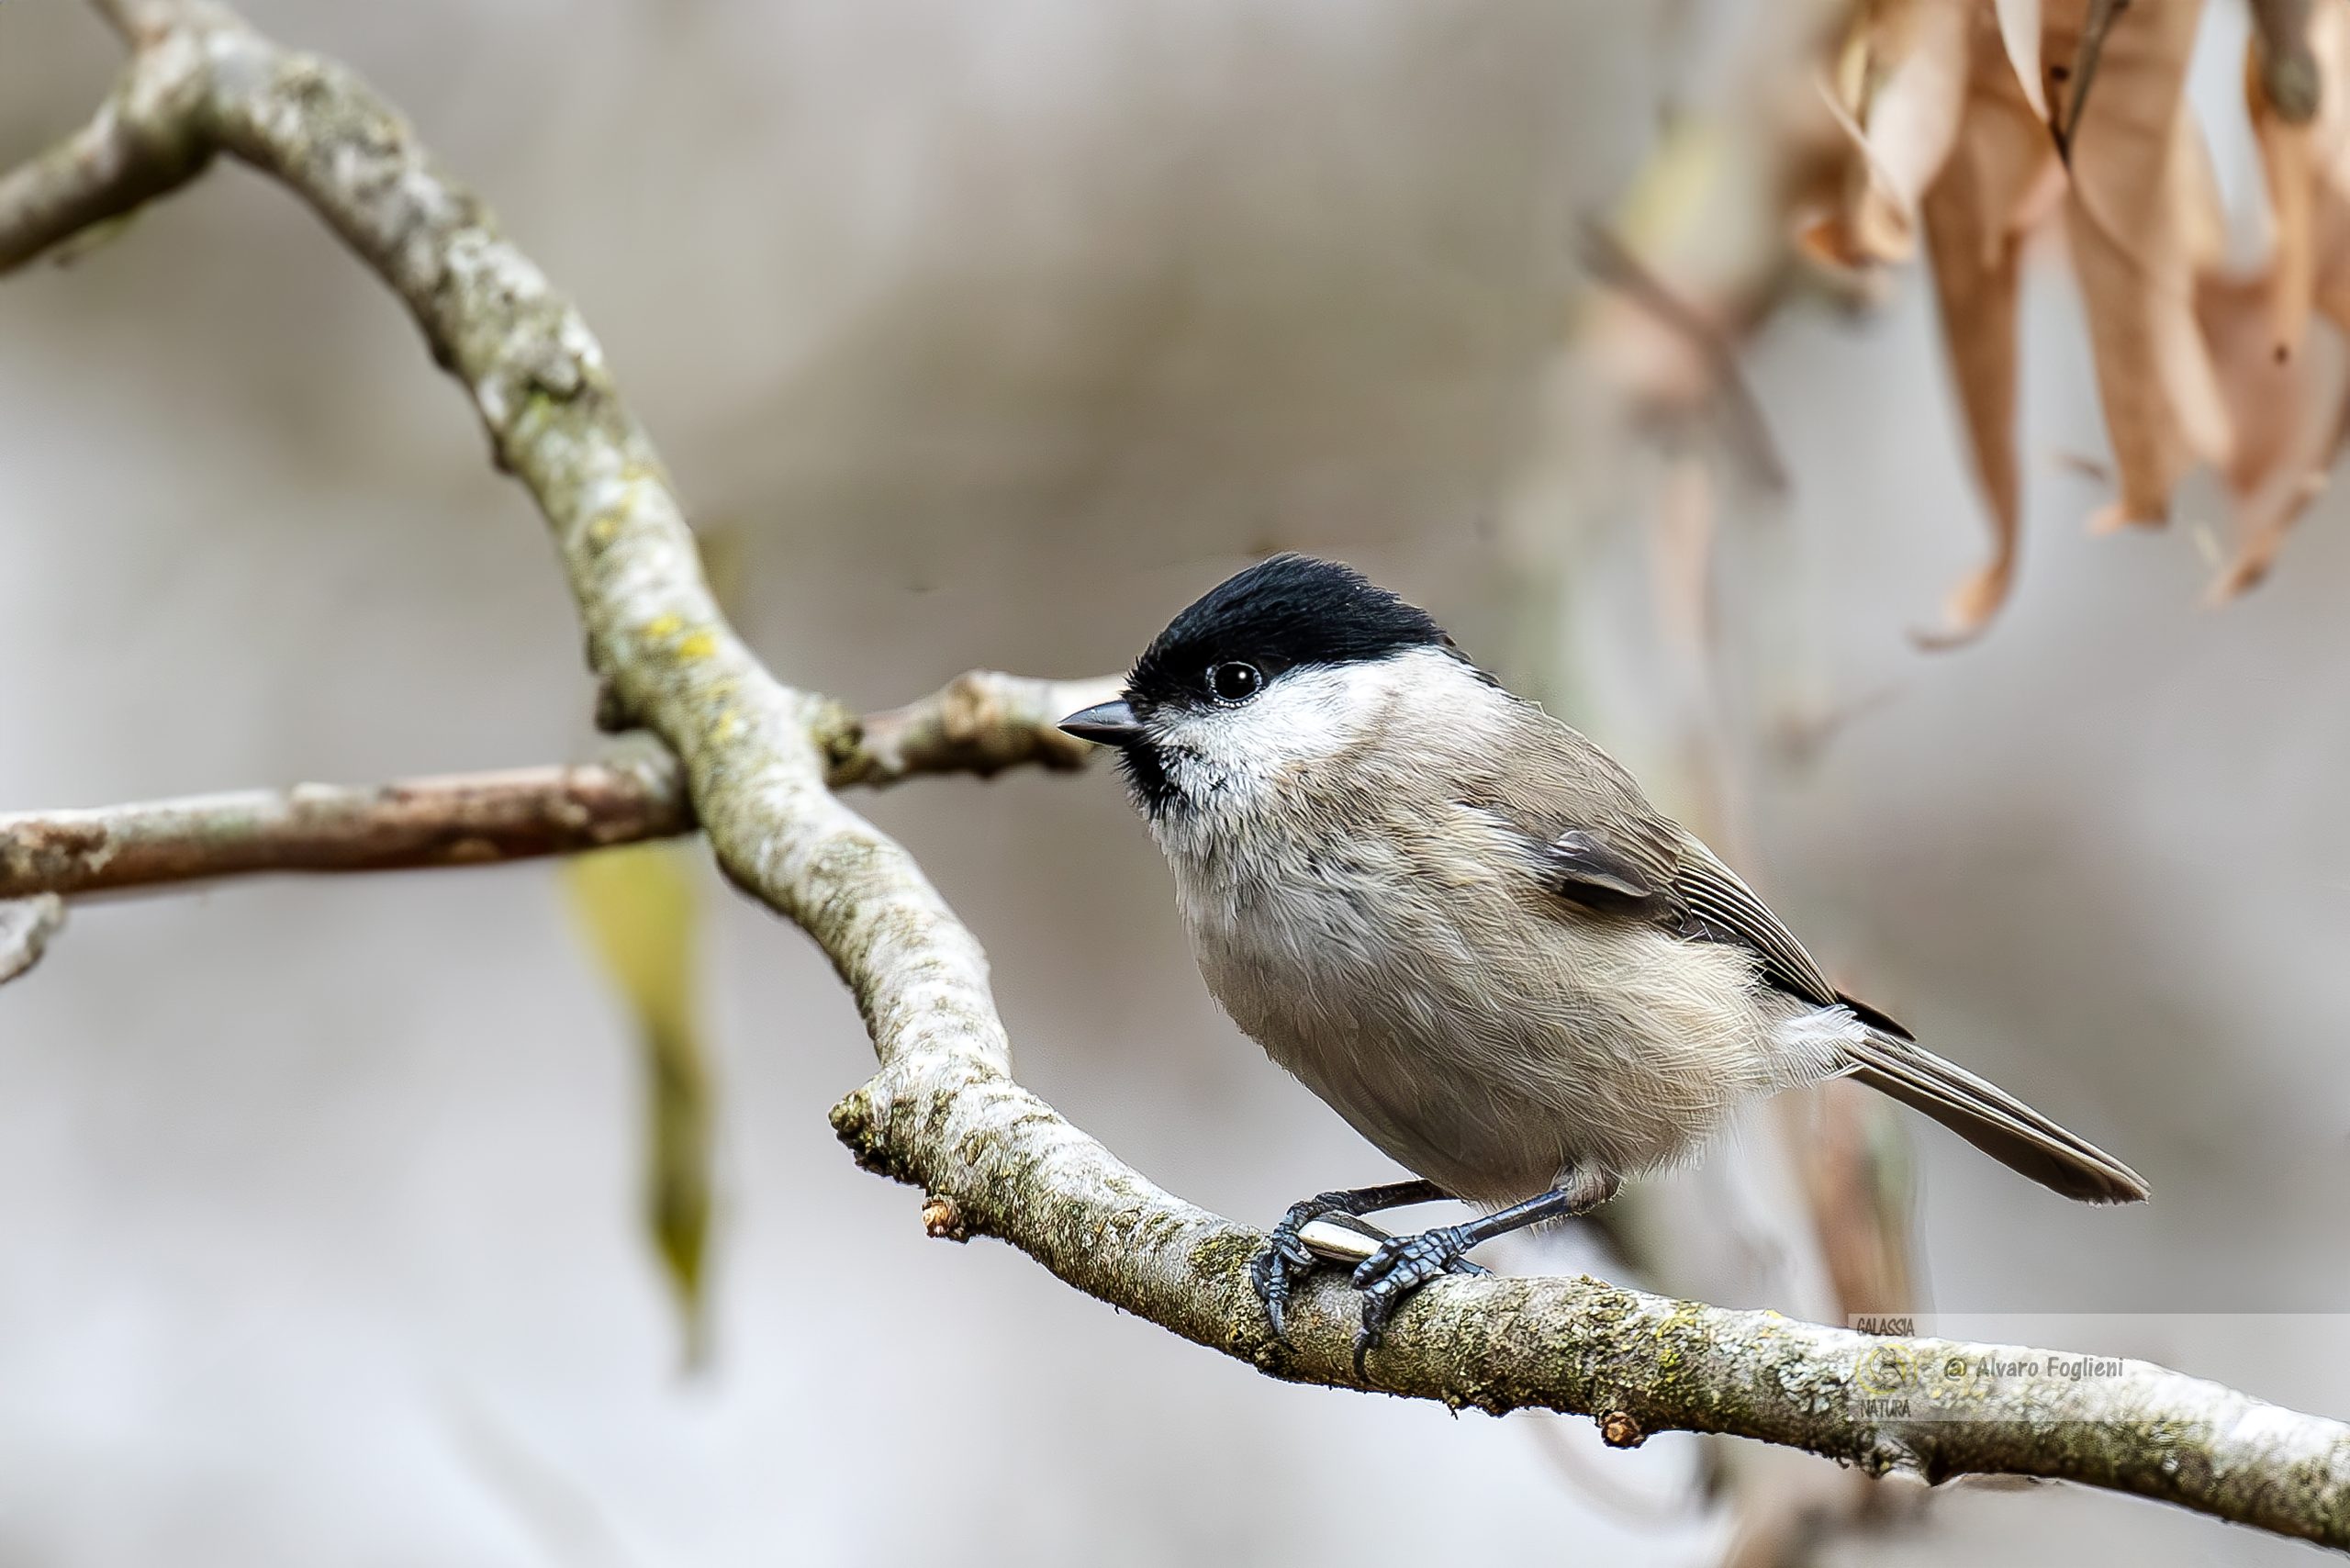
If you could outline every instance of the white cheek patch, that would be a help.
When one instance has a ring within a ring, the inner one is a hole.
[[[1360,745],[1382,729],[1459,724],[1486,704],[1511,700],[1481,674],[1445,648],[1420,645],[1375,660],[1292,668],[1273,678],[1254,700],[1239,704],[1158,710],[1145,721],[1169,783],[1181,798],[1192,821],[1181,830],[1162,823],[1161,829],[1203,836],[1195,848],[1212,850],[1237,816],[1258,812],[1301,768]]]
[[[1389,659],[1345,666],[1301,667],[1276,676],[1252,701],[1196,711],[1163,711],[1149,722],[1169,781],[1197,808],[1247,804],[1295,767],[1332,756],[1364,739],[1393,708],[1402,681],[1411,678],[1403,655]]]

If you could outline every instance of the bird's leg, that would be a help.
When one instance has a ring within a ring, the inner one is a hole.
[[[1309,1222],[1335,1213],[1357,1217],[1383,1210],[1444,1200],[1451,1196],[1430,1181],[1416,1180],[1326,1193],[1292,1205],[1271,1233],[1269,1248],[1251,1261],[1250,1279],[1268,1312],[1275,1337],[1285,1333],[1285,1311],[1293,1285],[1323,1264],[1303,1241],[1299,1233]]]
[[[1577,1171],[1570,1181],[1533,1198],[1469,1222],[1389,1239],[1355,1269],[1351,1283],[1362,1293],[1361,1327],[1356,1338],[1354,1361],[1358,1375],[1363,1375],[1365,1356],[1380,1343],[1386,1324],[1413,1292],[1449,1269],[1472,1248],[1504,1234],[1548,1220],[1583,1215],[1614,1196],[1620,1183],[1611,1172]]]

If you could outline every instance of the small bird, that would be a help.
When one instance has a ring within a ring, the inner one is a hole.
[[[1420,1180],[1326,1193],[1290,1207],[1251,1274],[1278,1336],[1293,1286],[1318,1265],[1299,1233],[1309,1221],[1455,1198],[1484,1211],[1474,1220],[1388,1239],[1352,1273],[1362,1305],[1357,1365],[1409,1294],[1443,1272],[1482,1272],[1464,1254],[1494,1236],[1595,1208],[1632,1178],[1691,1160],[1749,1098],[1847,1075],[1926,1114],[2017,1171],[2070,1198],[2103,1204],[2144,1200],[2147,1185],[2127,1167],[1984,1080],[1923,1049],[1897,1022],[1837,990],[1797,940],[1700,840],[1651,805],[1629,775],[1600,748],[1471,662],[1430,616],[1345,566],[1294,554],[1273,556],[1232,577],[1176,616],[1131,668],[1122,698],[1068,717],[1062,730],[1119,751],[1131,793],[1172,868],[1180,909],[1206,985],[1238,1025],[1363,1136]]]

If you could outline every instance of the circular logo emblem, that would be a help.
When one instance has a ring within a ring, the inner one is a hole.
[[[1855,1372],[1855,1381],[1862,1393],[1869,1396],[1886,1397],[1911,1391],[1917,1386],[1918,1370],[1914,1356],[1906,1345],[1887,1342],[1872,1347],[1861,1359]]]

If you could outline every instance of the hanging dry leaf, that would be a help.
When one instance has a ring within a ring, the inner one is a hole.
[[[1854,149],[1846,197],[1837,209],[1803,231],[1801,241],[1814,255],[1838,265],[1855,267],[1907,261],[1915,253],[1919,202],[1948,155],[1958,131],[1968,89],[1970,38],[1976,0],[1915,0],[1902,28],[1856,28],[1829,106]]]
[[[2020,530],[2017,313],[2023,243],[2060,206],[2087,326],[2118,494],[2093,521],[2098,531],[2164,522],[2180,479],[2199,464],[2218,466],[2233,497],[2240,554],[2218,589],[2232,593],[2259,577],[2350,433],[2350,398],[2342,375],[2303,364],[2322,347],[2311,319],[2350,326],[2350,0],[2256,0],[2245,100],[2274,213],[2274,260],[2248,277],[2224,269],[2227,237],[2211,162],[2183,92],[2203,9],[2198,0],[1849,0],[1816,39],[1813,111],[1828,144],[1784,137],[1776,183],[1750,181],[1760,140],[1708,138],[1707,179],[1643,182],[1677,193],[1680,239],[1729,230],[1751,236],[1751,216],[1777,200],[1796,248],[1856,291],[1914,252],[1921,225],[1974,465],[1990,512],[1992,553],[1951,595],[1941,627],[1915,634],[1925,646],[1947,646],[1975,635],[1999,610],[2015,581]],[[1749,332],[1777,295],[1750,287],[1727,293],[1700,286],[1688,291],[1708,330],[1702,337],[1619,312],[1612,325],[1651,408],[1685,414],[1719,398],[1721,355],[1704,345]],[[1778,125],[1803,124],[1780,104]],[[1667,157],[1651,169],[1693,167]]]
[[[2327,468],[2350,438],[2350,398],[2338,391],[2333,397],[2334,417],[2321,442],[2326,454],[2325,460],[2309,465],[2240,516],[2238,550],[2210,587],[2208,597],[2211,603],[2224,602],[2249,590],[2266,577],[2288,537],[2313,500],[2327,488]]]
[[[2308,39],[2312,58],[2322,83],[2322,94],[2309,130],[2307,166],[2311,193],[2311,291],[2313,307],[2338,328],[2350,333],[2350,0],[2319,0],[2310,14]]]
[[[2044,126],[2052,122],[2042,76],[2041,48],[2042,24],[2041,0],[1995,0],[1994,12],[2003,48],[2020,89],[2036,120]]]
[[[2313,222],[2316,205],[2311,152],[2319,129],[2313,122],[2294,122],[2275,112],[2255,62],[2247,61],[2246,104],[2261,151],[2272,216],[2272,252],[2264,268],[2247,274],[2210,270],[2198,281],[2198,319],[2235,434],[2223,477],[2234,501],[2240,546],[2253,537],[2271,535],[2307,502],[2311,465],[2325,463],[2333,415],[2330,404],[2321,407],[2311,349],[2310,321],[2315,278]],[[2221,598],[2250,585],[2264,570],[2277,540],[2271,538],[2256,568],[2239,559],[2222,577]]]
[[[2286,120],[2304,124],[2317,114],[2323,91],[2323,76],[2311,36],[2313,9],[2328,0],[2250,0],[2254,25],[2250,65],[2259,77],[2263,94]]]
[[[2021,498],[2016,433],[2018,342],[2017,317],[2021,248],[2042,189],[2057,173],[2053,145],[2015,76],[1996,18],[1976,11],[1967,36],[1967,92],[1960,134],[1950,157],[1924,198],[1923,210],[1941,322],[1979,482],[1990,512],[1994,549],[1990,560],[1952,592],[1941,631],[1912,633],[1926,646],[1949,647],[1977,634],[2002,605],[2011,587],[2019,548]]]
[[[2283,362],[2302,343],[2311,308],[2315,265],[2312,230],[2314,190],[2312,151],[2317,128],[2312,118],[2288,116],[2268,97],[2255,47],[2248,51],[2245,74],[2247,112],[2260,153],[2272,217],[2272,257],[2266,293],[2272,358]]]
[[[2237,412],[2239,447],[2226,476],[2236,501],[2237,551],[2210,588],[2213,600],[2233,598],[2264,578],[2350,434],[2350,393],[2337,345],[2331,366],[2313,364],[2312,305],[2337,328],[2350,330],[2350,0],[2318,0],[2314,6],[2264,6],[2247,62],[2246,101],[2260,147],[2273,215],[2273,250],[2267,269],[2252,276],[2206,279],[2198,307],[2230,407]],[[2290,101],[2278,102],[2278,82]]]
[[[2182,89],[2201,10],[2201,0],[2170,0],[2120,8],[2103,35],[2093,78],[2083,78],[2084,30],[2094,0],[2046,0],[2041,52],[2052,82],[2064,68],[2067,90],[2051,105],[2074,129],[2070,141],[2067,228],[2121,494],[2097,520],[2098,530],[2164,522],[2177,482],[2199,461],[2226,462],[2231,434],[2195,316],[2195,274],[2217,239],[2194,186],[2208,175],[2200,162],[2199,135],[2186,113]]]
[[[2312,397],[2310,355],[2305,352],[2280,358],[2275,352],[2273,275],[2266,271],[2244,276],[2212,275],[2200,280],[2198,289],[2198,319],[2213,363],[2222,398],[2234,417],[2239,434],[2223,476],[2232,495],[2241,502],[2257,494],[2291,463],[2298,444],[2294,437]]]

